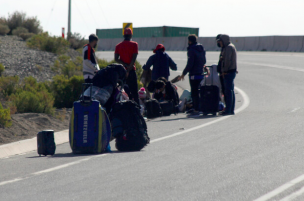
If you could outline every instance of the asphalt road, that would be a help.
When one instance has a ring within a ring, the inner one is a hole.
[[[304,182],[304,152],[303,117],[304,113],[303,100],[304,53],[238,52],[238,73],[235,83],[239,90],[237,96],[237,104],[238,112],[235,116],[208,118],[187,118],[184,114],[156,119],[148,122],[148,132],[152,141],[150,145],[139,152],[121,153],[115,151],[111,154],[93,155],[72,155],[68,144],[58,145],[55,157],[38,157],[35,152],[0,160],[0,200],[133,200],[227,200],[231,201],[246,200],[292,200],[304,200],[303,190]],[[178,65],[178,71],[182,71],[186,63],[186,52],[167,52]],[[207,52],[207,65],[217,62],[219,52]],[[152,52],[140,52],[138,58],[141,64],[145,63]],[[110,60],[114,57],[113,52],[97,52],[98,57]],[[189,88],[188,80],[177,84],[183,88]],[[173,78],[181,72],[172,72]]]

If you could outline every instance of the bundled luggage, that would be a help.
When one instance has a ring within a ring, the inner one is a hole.
[[[53,155],[55,154],[56,146],[54,139],[54,131],[52,130],[46,130],[39,132],[37,135],[37,151],[39,155],[39,156],[44,155]]]
[[[161,117],[163,114],[162,109],[159,102],[155,99],[151,99],[146,101],[146,114],[147,118],[154,118]]]
[[[146,123],[144,119],[140,113],[140,108],[136,102],[130,100],[125,101],[120,101],[114,104],[111,111],[110,116],[113,137],[116,138],[116,148],[120,151],[138,151],[145,147],[150,141],[147,131],[147,127]]]
[[[92,84],[87,84],[83,84],[82,99],[78,101],[74,102],[72,112],[70,123],[69,134],[69,138],[70,146],[74,154],[75,153],[101,153],[105,151],[109,144],[111,136],[111,126],[106,112],[101,106],[98,100],[92,100]],[[90,96],[84,96],[84,88],[89,85]]]
[[[210,78],[211,82],[210,84],[207,84],[207,78],[204,78],[204,79],[201,84],[202,85],[200,88],[200,99],[201,111],[202,111],[204,115],[211,114],[216,115],[219,109],[219,103],[220,99],[219,92],[220,92],[219,87],[213,84],[214,74],[214,73],[218,73],[216,71],[216,66],[212,66],[208,67],[211,68],[211,75],[210,73],[211,79]],[[212,68],[215,67],[215,69]]]
[[[175,115],[176,113],[176,107],[175,107],[173,102],[171,101],[163,101],[165,102],[161,102],[160,104],[162,111],[163,116],[169,116],[174,113]]]
[[[113,63],[115,64],[111,64],[105,68],[99,70],[93,78],[92,94],[92,98],[97,100],[100,102],[101,106],[105,106],[105,105],[112,95],[114,90],[116,89],[118,81],[121,80],[125,79],[126,74],[126,70],[121,64],[117,64]],[[88,97],[91,92],[91,91],[90,87],[84,92],[84,96]]]

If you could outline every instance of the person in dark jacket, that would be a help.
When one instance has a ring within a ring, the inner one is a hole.
[[[159,78],[155,83],[155,91],[154,98],[160,102],[165,101],[172,101],[177,110],[175,111],[178,111],[179,100],[179,96],[175,88],[172,84],[172,83],[168,81],[164,78]]]
[[[143,70],[147,70],[151,68],[152,64],[153,65],[152,76],[152,80],[156,80],[161,77],[163,77],[167,79],[168,80],[170,73],[169,68],[172,70],[176,71],[177,69],[177,65],[165,51],[165,47],[161,44],[158,44],[154,50],[153,52],[155,53],[154,55],[150,56],[150,57],[147,62],[146,65],[143,66]]]
[[[184,80],[184,76],[188,74],[189,72],[189,77],[191,90],[191,94],[193,102],[194,111],[191,113],[196,114],[199,112],[199,87],[200,83],[204,77],[202,74],[203,74],[203,69],[205,68],[206,60],[206,54],[204,48],[201,44],[197,43],[197,36],[194,34],[192,34],[188,36],[188,45],[189,45],[187,49],[188,51],[188,59],[187,64],[180,78],[182,80]]]

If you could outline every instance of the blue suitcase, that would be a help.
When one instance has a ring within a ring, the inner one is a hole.
[[[109,119],[105,110],[101,106],[98,100],[92,100],[92,93],[90,93],[90,97],[85,97],[82,92],[81,100],[74,102],[70,122],[69,136],[70,146],[74,154],[75,153],[100,153],[105,152],[109,144],[111,137],[111,127]],[[83,84],[83,91],[88,84]],[[89,84],[91,88],[92,84]]]

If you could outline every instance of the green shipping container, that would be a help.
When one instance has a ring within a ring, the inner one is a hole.
[[[151,27],[133,28],[133,36],[134,38],[151,37],[181,37],[185,36],[186,37],[190,34],[194,34],[199,35],[199,28],[176,27],[175,27],[164,26],[162,27]],[[117,28],[115,29],[98,29],[97,28],[96,33],[99,38],[122,38],[122,30],[121,28]]]

